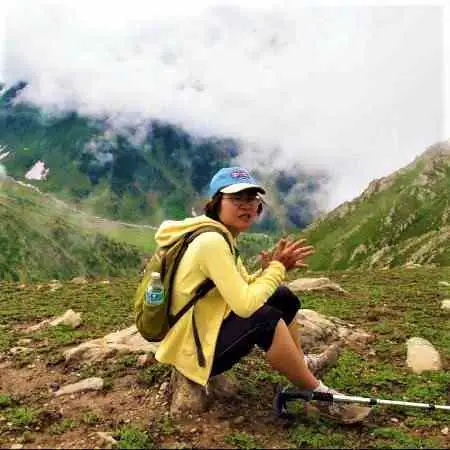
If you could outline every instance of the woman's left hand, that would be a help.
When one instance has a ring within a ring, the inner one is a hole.
[[[261,265],[262,270],[266,269],[272,259],[272,253],[274,253],[269,251],[269,250],[262,250],[258,255],[258,259]]]

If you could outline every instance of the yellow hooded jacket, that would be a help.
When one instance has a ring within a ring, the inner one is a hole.
[[[211,279],[216,286],[181,318],[170,330],[161,342],[155,357],[158,361],[175,366],[183,375],[199,384],[205,385],[210,375],[214,356],[216,342],[222,322],[232,310],[239,317],[248,318],[265,303],[284,279],[286,271],[282,263],[273,260],[266,269],[252,276],[248,274],[240,259],[236,260],[223,236],[215,232],[205,232],[199,236],[190,244],[179,265],[175,276],[171,308],[171,313],[176,314],[192,297],[199,284],[207,278]],[[229,235],[231,243],[236,241],[222,224],[203,215],[179,221],[166,221],[162,223],[155,236],[158,246],[164,246],[169,244],[186,233],[208,225],[212,225],[220,228]],[[194,312],[199,335],[206,361],[205,367],[200,367],[198,363],[195,343],[192,326],[192,316]]]

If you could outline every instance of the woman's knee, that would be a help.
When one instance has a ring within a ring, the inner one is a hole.
[[[288,322],[294,317],[297,312],[301,307],[301,301],[288,287],[283,285],[278,287],[274,293],[268,301],[269,305],[281,310],[288,315],[285,317],[285,321]]]

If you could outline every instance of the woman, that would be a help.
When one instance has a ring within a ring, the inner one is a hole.
[[[170,244],[186,233],[205,226],[214,226],[226,234],[233,246],[231,247],[220,233],[213,231],[203,233],[193,240],[180,262],[174,282],[171,313],[176,314],[191,298],[197,286],[208,277],[217,286],[203,298],[176,323],[161,343],[155,357],[161,362],[171,364],[188,379],[205,386],[210,377],[220,374],[229,369],[256,345],[263,349],[271,367],[288,378],[293,384],[302,388],[325,392],[331,390],[314,376],[313,372],[323,366],[329,356],[337,356],[335,347],[318,358],[304,357],[294,319],[300,306],[299,300],[288,288],[280,286],[289,270],[306,266],[305,258],[313,253],[313,248],[300,240],[281,239],[271,254],[265,251],[263,269],[253,275],[248,274],[238,255],[236,240],[239,234],[249,229],[261,213],[264,206],[260,195],[266,191],[252,178],[246,169],[238,167],[230,167],[219,170],[212,179],[209,186],[210,199],[205,208],[205,215],[180,221],[165,221],[156,233],[156,242],[161,246]],[[370,408],[340,404],[318,404],[322,414],[345,423],[353,423],[363,420],[370,412]],[[193,322],[196,326],[196,340]]]

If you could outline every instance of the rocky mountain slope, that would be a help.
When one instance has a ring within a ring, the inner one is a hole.
[[[450,140],[432,146],[410,164],[398,171],[386,177],[372,181],[366,190],[357,198],[350,202],[346,202],[325,216],[315,221],[305,232],[309,240],[316,248],[317,252],[310,260],[310,268],[316,269],[379,268],[413,264],[440,265],[450,265]]]

